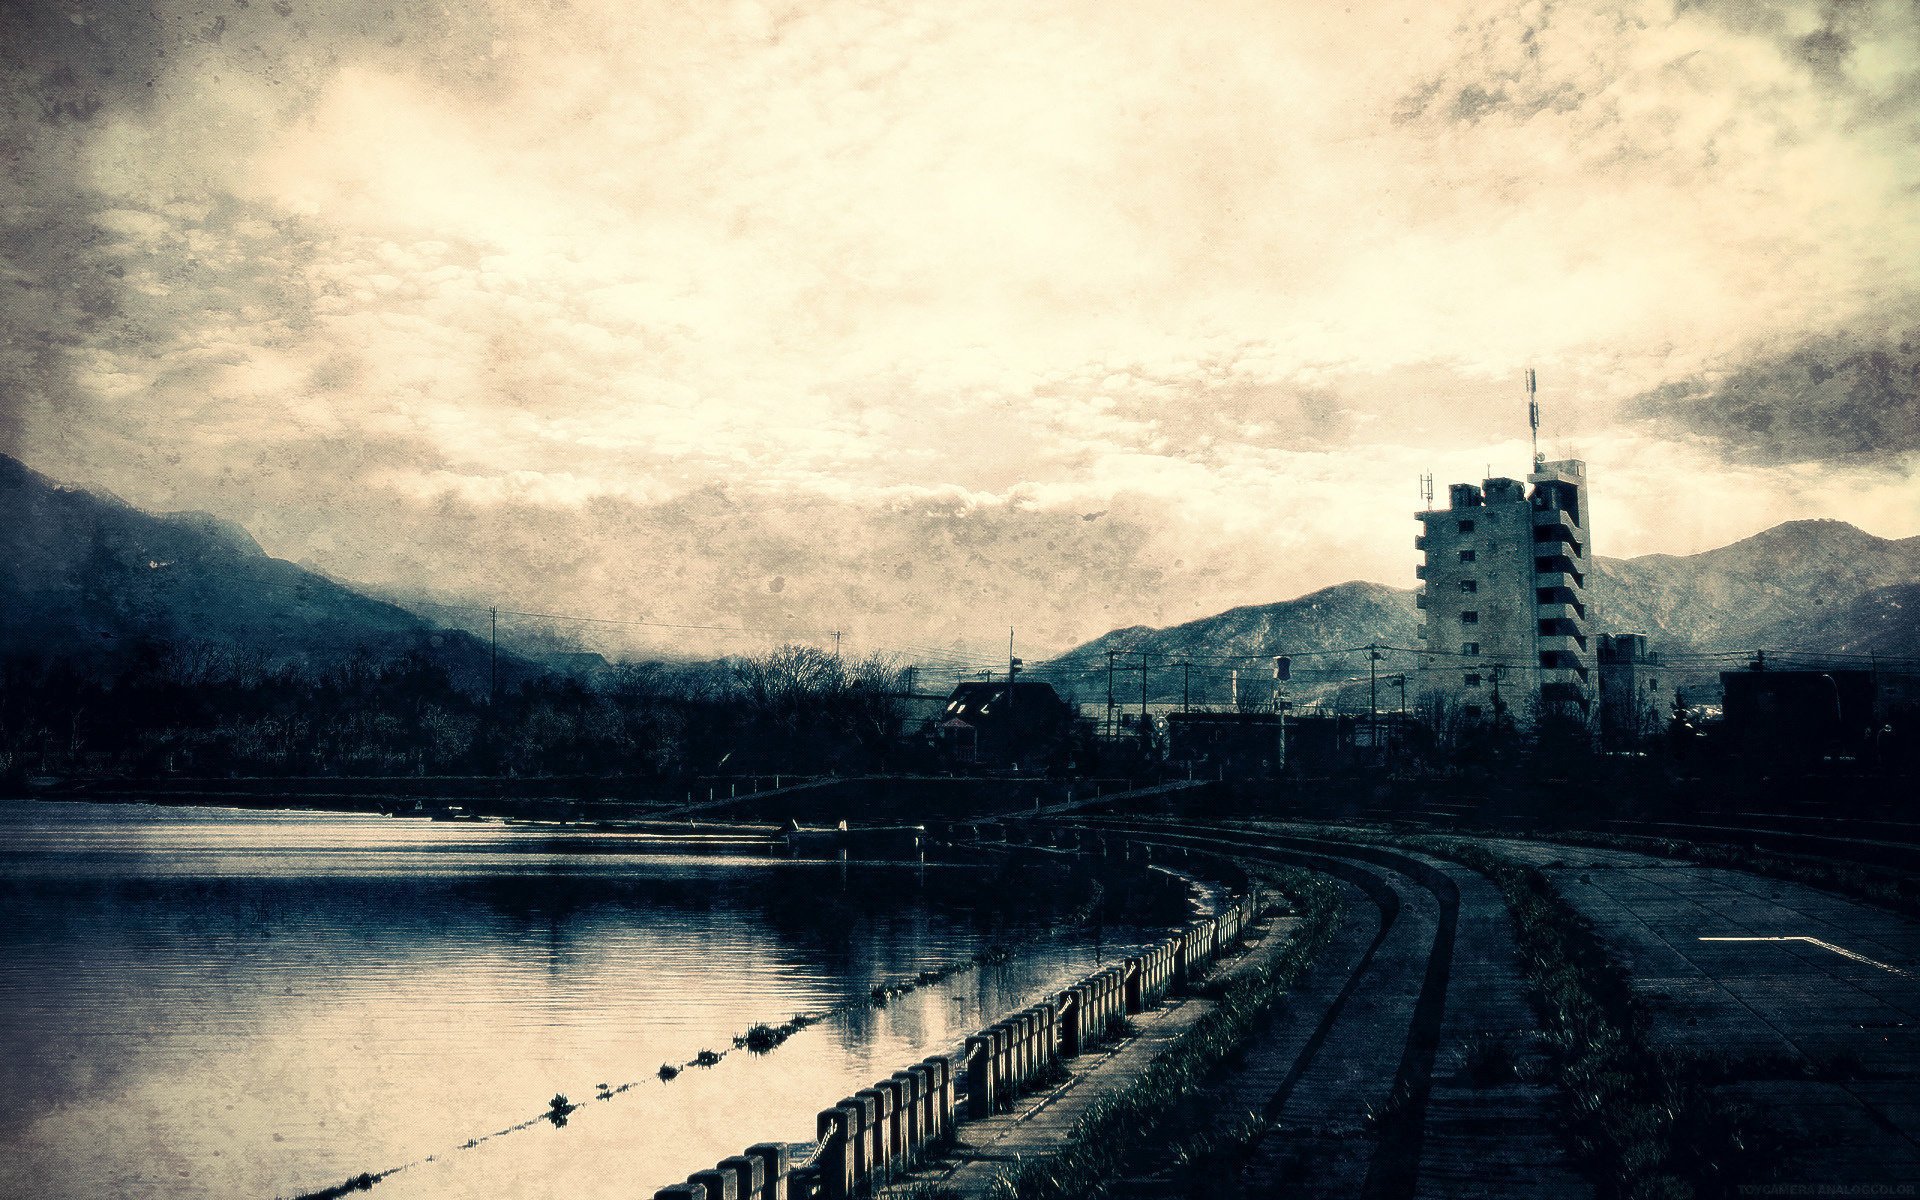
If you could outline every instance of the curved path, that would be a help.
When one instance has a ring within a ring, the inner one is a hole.
[[[1340,881],[1347,897],[1341,926],[1309,978],[1289,996],[1284,1012],[1213,1089],[1213,1106],[1223,1124],[1246,1112],[1261,1115],[1269,1125],[1238,1182],[1244,1193],[1372,1197],[1590,1194],[1592,1189],[1570,1170],[1552,1130],[1550,1089],[1513,1080],[1477,1087],[1467,1072],[1468,1049],[1480,1038],[1504,1039],[1520,1057],[1535,1022],[1525,1002],[1505,906],[1487,881],[1463,867],[1401,851],[1314,838],[1307,830],[1096,818],[1079,823],[1159,846],[1211,849],[1318,870]]]

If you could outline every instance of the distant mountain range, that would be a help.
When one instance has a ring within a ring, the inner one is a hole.
[[[1644,633],[1664,652],[1770,649],[1920,658],[1920,538],[1880,539],[1842,521],[1811,520],[1786,523],[1725,547],[1685,556],[1650,555],[1629,559],[1598,557],[1588,578],[1591,631]],[[1136,626],[1114,630],[1063,654],[1052,664],[1061,672],[1104,665],[1108,650],[1135,657],[1143,650],[1162,662],[1247,656],[1249,669],[1263,656],[1375,644],[1418,648],[1416,591],[1355,580],[1278,603],[1246,606],[1167,628]]]
[[[362,650],[384,657],[415,650],[431,654],[467,684],[486,679],[490,647],[465,632],[447,630],[401,607],[366,596],[321,575],[267,555],[241,527],[204,513],[149,514],[110,497],[59,485],[9,457],[0,457],[0,654],[115,662],[153,645],[208,646],[247,651],[266,664],[292,664],[322,668],[339,664]],[[503,655],[503,678],[527,669],[517,660]]]
[[[406,593],[379,599],[313,570],[269,557],[241,527],[203,513],[149,514],[112,498],[58,484],[0,454],[0,653],[113,659],[145,641],[191,642],[245,649],[272,661],[327,667],[363,649],[383,656],[416,649],[433,654],[465,681],[485,678],[489,651],[483,639],[409,611]],[[1589,578],[1592,632],[1644,632],[1664,651],[1771,649],[1920,658],[1920,537],[1887,541],[1839,521],[1796,521],[1699,555],[1597,559]],[[1129,657],[1144,649],[1161,661],[1256,656],[1367,645],[1418,646],[1414,590],[1351,581],[1279,603],[1246,606],[1167,628],[1129,627],[1110,632],[1033,669],[1033,678],[1078,679],[1082,693],[1110,650]],[[591,659],[559,643],[523,648],[541,666],[571,671]],[[537,667],[502,651],[503,680]]]

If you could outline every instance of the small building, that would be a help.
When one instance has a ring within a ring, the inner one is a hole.
[[[1637,749],[1663,730],[1669,708],[1666,694],[1661,691],[1662,679],[1668,676],[1657,652],[1650,651],[1647,636],[1640,634],[1601,634],[1597,640],[1596,651],[1600,706],[1599,735],[1604,750],[1619,751]]]
[[[1743,755],[1769,757],[1816,757],[1833,754],[1860,755],[1872,749],[1877,729],[1877,680],[1871,670],[1775,670],[1757,662],[1747,670],[1721,673],[1725,729],[1728,742]]]
[[[1030,764],[1048,764],[1070,753],[1076,713],[1048,683],[1035,681],[961,683],[954,689],[933,728],[940,746],[954,761],[973,763],[992,768]]]
[[[1208,712],[1173,712],[1166,716],[1168,763],[1199,778],[1248,778],[1273,776],[1280,761],[1280,717],[1272,713]]]

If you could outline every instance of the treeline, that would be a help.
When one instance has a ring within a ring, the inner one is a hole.
[[[457,686],[444,665],[420,651],[383,659],[363,652],[331,668],[313,670],[210,644],[156,641],[140,645],[109,671],[65,660],[10,659],[0,664],[0,778],[41,774],[196,775],[614,774],[666,778],[721,771],[846,772],[888,769],[900,748],[902,670],[885,658],[846,659],[803,645],[713,664],[625,664],[587,680],[551,674],[529,677],[495,693]]]

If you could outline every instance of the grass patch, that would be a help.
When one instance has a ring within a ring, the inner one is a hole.
[[[1710,1076],[1693,1057],[1650,1047],[1645,1011],[1633,1000],[1625,972],[1604,949],[1590,923],[1560,897],[1544,873],[1473,844],[1400,838],[1401,843],[1458,860],[1491,879],[1508,904],[1530,997],[1545,1026],[1549,1069],[1562,1101],[1566,1129],[1577,1157],[1599,1183],[1601,1196],[1629,1200],[1670,1200],[1731,1195],[1753,1174],[1755,1139],[1751,1114],[1711,1093]]]
[[[1211,1073],[1241,1048],[1331,939],[1339,908],[1338,890],[1330,881],[1303,871],[1275,871],[1274,883],[1293,897],[1302,919],[1284,949],[1261,966],[1247,968],[1216,986],[1217,1005],[1150,1064],[1126,1090],[1092,1107],[1073,1128],[1056,1154],[1022,1163],[998,1181],[996,1194],[1010,1200],[1075,1200],[1100,1194],[1130,1166],[1165,1149],[1162,1134],[1183,1104],[1197,1093]],[[1187,1141],[1176,1150],[1193,1162],[1208,1154],[1225,1154],[1235,1143],[1232,1137],[1209,1142]],[[1245,1147],[1257,1142],[1259,1134],[1246,1127],[1236,1127]]]

